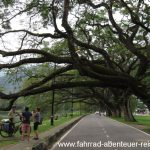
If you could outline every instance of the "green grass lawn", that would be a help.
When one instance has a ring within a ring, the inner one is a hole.
[[[12,141],[8,140],[2,141],[0,139],[0,148],[5,146],[8,145],[16,144],[18,142],[16,141]]]
[[[129,122],[125,121],[123,117],[119,118],[114,117],[111,119],[114,119],[121,122],[131,125],[132,124],[138,125],[142,125],[146,127],[142,130],[150,134],[150,116],[134,116],[137,121],[138,122]]]
[[[150,116],[135,116],[136,121],[137,119],[138,124],[146,125],[150,127]]]
[[[73,119],[79,117],[79,116],[78,114],[74,114],[73,117],[70,117],[68,114],[68,117],[62,117],[57,119],[59,120],[54,120],[54,124],[52,127],[50,124],[50,120],[44,120],[42,124],[42,125],[39,126],[39,130],[40,134],[42,132],[44,132],[60,125],[72,120]],[[15,144],[20,141],[20,134],[18,131],[15,135],[15,136],[14,140],[13,138],[4,138],[0,137],[0,147],[2,147],[8,145]],[[32,128],[31,137],[34,133],[33,132],[33,130]],[[32,122],[31,124],[33,124]]]
[[[74,118],[79,117],[79,115],[74,115],[73,117],[67,116],[69,117],[64,117],[60,118],[62,119],[54,120],[54,126],[51,126],[50,124],[50,120],[46,120],[42,123],[43,124],[39,126],[39,132],[43,132],[53,128],[54,127],[56,127],[69,121],[73,119]]]
[[[145,125],[150,127],[150,116],[134,116],[137,121],[138,122],[129,122],[125,121],[123,117],[120,118],[114,117],[111,118],[121,122],[125,123],[134,124]]]

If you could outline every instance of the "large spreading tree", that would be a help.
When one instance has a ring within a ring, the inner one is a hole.
[[[150,30],[149,26],[150,22],[149,13],[149,0],[143,0],[88,0],[27,0],[18,1],[16,0],[2,0],[0,3],[1,10],[0,14],[1,24],[0,32],[1,40],[1,46],[0,55],[4,58],[4,62],[0,62],[0,71],[12,71],[16,70],[34,68],[34,76],[38,75],[38,69],[39,65],[47,65],[49,71],[44,71],[39,80],[35,80],[32,84],[14,93],[7,94],[3,92],[0,92],[0,97],[11,104],[6,108],[1,108],[2,111],[10,108],[17,98],[24,96],[34,95],[39,93],[43,93],[55,89],[63,89],[75,87],[102,88],[109,88],[112,93],[118,89],[125,98],[134,95],[138,97],[150,108],[149,78],[150,52],[150,45],[149,34]],[[76,70],[81,77],[82,75],[82,80],[75,80],[54,82],[50,82],[55,78],[72,70]],[[126,103],[128,101],[122,100]]]

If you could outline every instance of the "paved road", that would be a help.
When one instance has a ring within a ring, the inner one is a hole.
[[[94,115],[89,115],[84,118],[58,141],[60,143],[56,143],[51,149],[52,150],[103,150],[149,150],[150,148],[150,136],[136,129],[123,124],[103,116],[96,115],[92,114]],[[61,144],[61,147],[59,147],[59,144]],[[62,144],[66,144],[65,146]]]

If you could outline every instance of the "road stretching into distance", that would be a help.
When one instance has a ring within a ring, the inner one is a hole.
[[[71,129],[56,143],[53,146],[50,150],[150,150],[150,135],[124,124],[111,119],[103,116],[99,116],[98,114],[93,114],[85,117],[81,120]]]

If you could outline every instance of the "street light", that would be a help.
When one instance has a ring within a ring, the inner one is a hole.
[[[55,125],[54,124],[54,110],[55,96],[55,89],[53,89],[52,92],[52,98],[51,111],[51,118],[50,116],[51,122],[51,126]],[[52,81],[52,84],[56,83],[55,82],[55,76]],[[54,64],[54,73],[56,69],[56,64]]]

